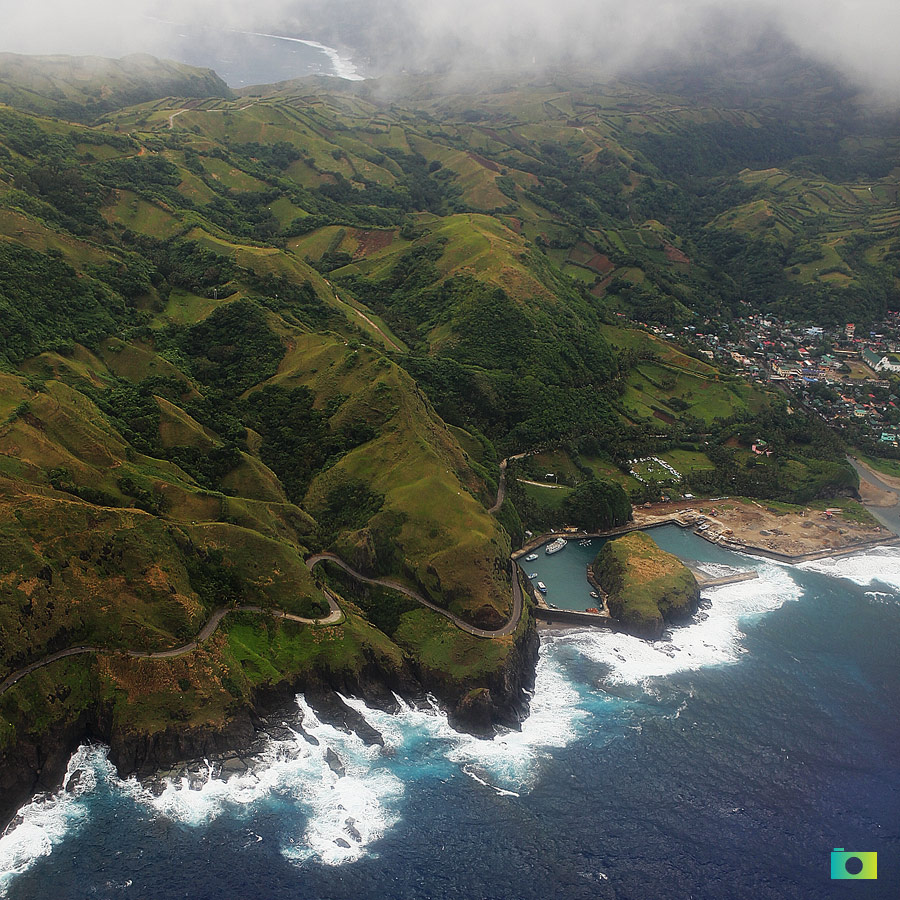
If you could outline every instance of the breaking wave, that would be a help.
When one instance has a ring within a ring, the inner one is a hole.
[[[5,896],[11,881],[28,870],[40,859],[49,855],[68,834],[77,829],[89,819],[90,810],[86,799],[95,789],[99,778],[107,777],[113,772],[103,749],[95,747],[82,746],[72,756],[60,791],[52,795],[39,795],[21,809],[15,820],[0,839],[0,896]]]
[[[609,670],[605,680],[614,684],[642,684],[653,678],[667,677],[679,672],[736,662],[744,651],[741,621],[762,615],[799,598],[801,589],[785,567],[764,563],[758,567],[759,579],[704,590],[703,595],[712,601],[692,624],[672,629],[665,640],[650,642],[621,633],[597,630],[562,633],[555,637],[556,641],[572,644],[586,657],[605,666]]]
[[[364,80],[364,76],[359,73],[354,63],[350,60],[341,56],[336,49],[323,44],[316,41],[260,32],[242,32],[253,36],[298,43],[320,51],[327,56],[332,66],[334,76],[347,80],[356,81]]]
[[[861,586],[866,587],[878,582],[900,592],[900,547],[882,547],[870,550],[863,553],[849,556],[816,560],[800,564],[798,568],[816,572],[837,578],[845,578]]]
[[[384,738],[385,747],[367,746],[361,739],[322,722],[301,696],[296,713],[225,779],[218,764],[211,764],[150,786],[133,779],[119,780],[104,747],[82,746],[71,759],[61,791],[33,799],[0,840],[0,892],[90,821],[92,805],[99,799],[139,806],[144,813],[198,828],[223,815],[241,819],[261,810],[281,818],[278,849],[285,858],[300,865],[309,860],[334,866],[378,854],[377,842],[401,820],[407,786],[420,778],[468,779],[476,790],[492,791],[503,802],[516,803],[538,783],[545,762],[588,731],[612,736],[633,720],[630,691],[616,692],[614,685],[631,685],[650,696],[654,691],[653,680],[704,667],[736,663],[745,651],[742,624],[798,599],[802,590],[788,566],[756,560],[759,579],[706,590],[704,595],[710,602],[693,624],[671,630],[664,640],[651,643],[622,634],[597,630],[550,631],[543,636],[531,712],[520,731],[509,731],[485,741],[455,731],[435,701],[417,706],[400,700],[396,714],[369,708],[357,699],[345,698]],[[900,549],[880,549],[858,556],[804,563],[800,568],[851,579],[866,587],[876,582],[900,589]],[[869,592],[876,601],[889,596],[875,589]]]

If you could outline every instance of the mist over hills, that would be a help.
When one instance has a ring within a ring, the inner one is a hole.
[[[55,662],[0,696],[0,747],[7,761],[53,732],[146,740],[191,729],[225,731],[261,696],[305,684],[332,687],[388,703],[391,692],[433,691],[468,728],[515,722],[535,644],[528,609],[512,633],[481,639],[406,596],[310,573],[304,560],[330,551],[363,573],[398,580],[472,628],[497,629],[513,614],[509,554],[525,534],[566,522],[620,524],[630,504],[657,498],[628,474],[630,458],[677,450],[692,460],[684,489],[798,501],[853,495],[857,485],[842,439],[775,393],[651,332],[715,327],[756,311],[823,325],[867,324],[900,307],[898,133],[894,118],[872,115],[846,78],[781,48],[754,44],[730,71],[727,58],[604,79],[584,66],[486,78],[479,72],[397,75],[360,83],[320,77],[232,91],[212,72],[142,57],[111,60],[2,58],[0,68],[0,390],[0,678],[75,642],[106,648],[94,656]],[[231,618],[197,653],[196,666],[142,661],[116,654],[125,647],[161,651],[191,639],[218,605],[250,605],[313,620],[292,625],[253,611]],[[498,509],[499,461],[522,451],[555,461],[568,483],[536,493],[513,474]],[[341,623],[320,626],[328,584],[340,596]],[[778,451],[758,459],[749,446],[761,433]],[[51,688],[61,673],[72,687],[64,696]]]
[[[251,6],[232,0],[143,0],[126,6],[109,0],[91,0],[76,7],[56,0],[39,6],[17,5],[7,12],[0,50],[29,53],[99,54],[109,56],[142,51],[207,66],[218,51],[225,70],[236,64],[243,72],[230,83],[249,83],[244,76],[255,70],[235,57],[271,55],[273,74],[255,80],[269,82],[291,77],[282,65],[285,53],[303,48],[258,43],[261,35],[309,39],[336,48],[370,76],[402,72],[464,76],[472,70],[534,74],[563,67],[587,67],[605,77],[688,63],[693,66],[740,59],[764,47],[776,52],[790,45],[814,61],[832,66],[865,90],[894,105],[900,95],[900,68],[893,45],[900,15],[895,5],[885,0],[818,3],[808,0],[739,2],[735,0],[639,0],[625,5],[605,0],[565,0],[552,4],[498,0],[449,4],[433,0],[264,0]],[[293,76],[309,74],[309,63],[328,73],[327,61],[301,52]]]

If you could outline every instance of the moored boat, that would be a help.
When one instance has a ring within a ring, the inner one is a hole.
[[[549,555],[559,552],[565,547],[567,543],[565,539],[560,537],[555,540],[546,546],[545,553]]]

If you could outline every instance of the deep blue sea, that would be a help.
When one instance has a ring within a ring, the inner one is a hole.
[[[199,791],[171,782],[161,796],[115,777],[100,747],[80,749],[69,768],[83,773],[75,791],[37,800],[23,810],[24,822],[0,840],[0,897],[23,898],[216,898],[354,898],[467,898],[647,898],[893,898],[900,891],[900,550],[885,549],[850,558],[791,567],[729,554],[705,564],[758,568],[760,579],[710,591],[701,619],[655,644],[603,631],[544,632],[532,714],[521,731],[483,742],[452,732],[441,712],[407,709],[395,717],[355,704],[386,737],[384,752],[319,722],[300,697],[297,710],[319,747],[299,737],[269,743],[251,772],[226,782],[210,776]],[[828,878],[831,849],[878,852],[878,879],[851,885]],[[694,560],[719,551],[672,528],[653,535]],[[340,755],[346,774],[336,775],[323,760],[326,746]]]

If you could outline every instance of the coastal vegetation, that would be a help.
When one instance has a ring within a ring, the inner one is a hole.
[[[593,564],[593,572],[606,593],[610,614],[623,629],[642,637],[658,638],[667,624],[684,622],[696,611],[699,600],[699,586],[693,574],[676,556],[660,549],[647,532],[635,531],[604,543]]]
[[[232,94],[212,73],[145,59],[96,64],[97,79],[76,77],[62,62],[0,58],[0,561],[0,676],[79,642],[104,647],[104,654],[56,662],[17,683],[0,697],[2,754],[102,710],[111,729],[146,737],[179,725],[223,727],[266,691],[313,681],[351,689],[439,690],[445,703],[495,721],[512,722],[534,633],[527,614],[519,633],[488,641],[392,594],[331,581],[348,616],[321,629],[248,613],[229,617],[189,664],[115,656],[121,648],[167,649],[185,642],[217,607],[249,604],[315,619],[328,607],[323,584],[303,563],[315,551],[331,550],[363,574],[389,576],[475,628],[494,629],[512,614],[508,556],[529,531],[567,524],[593,530],[625,524],[633,505],[689,492],[806,501],[854,495],[857,483],[839,438],[782,396],[728,374],[663,337],[665,328],[727,320],[748,308],[814,307],[832,315],[863,295],[857,322],[897,300],[896,179],[883,165],[896,141],[882,123],[868,123],[869,166],[847,168],[840,140],[819,141],[819,114],[748,99],[753,116],[648,85],[571,80],[459,96],[433,87],[387,104],[364,85],[304,81]],[[657,481],[636,460],[665,460],[679,476]],[[506,495],[495,514],[501,458],[526,453],[508,468]],[[774,450],[760,457],[749,446],[762,433]],[[64,675],[72,690],[51,688]]]

